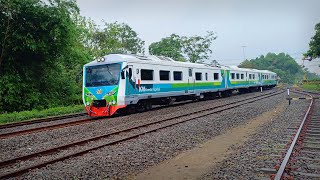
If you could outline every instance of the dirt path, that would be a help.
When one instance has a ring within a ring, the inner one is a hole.
[[[224,134],[217,136],[210,140],[190,150],[180,154],[174,158],[163,162],[160,164],[152,167],[137,175],[129,177],[129,179],[150,179],[154,180],[171,179],[196,179],[210,170],[216,163],[221,161],[225,159],[229,154],[233,153],[235,148],[243,144],[248,138],[248,137],[256,132],[257,128],[265,123],[269,122],[284,111],[287,105],[287,102],[283,102],[276,107],[272,110],[264,113],[260,116],[250,120],[247,124],[234,128],[230,130]]]

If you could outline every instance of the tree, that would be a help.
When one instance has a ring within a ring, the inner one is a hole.
[[[209,31],[208,31],[206,36],[193,36],[189,37],[185,36],[181,36],[174,34],[173,34],[169,37],[167,37],[160,40],[162,41],[152,43],[149,47],[149,50],[150,54],[157,55],[167,56],[172,58],[175,60],[182,61],[197,62],[201,62],[205,59],[208,59],[209,55],[213,52],[210,48],[210,47],[212,43],[217,37],[213,32]]]
[[[169,57],[175,60],[182,60],[184,59],[182,53],[182,46],[183,48],[182,40],[180,36],[175,34],[173,34],[168,37],[161,39],[161,41],[152,43],[149,47],[149,53],[155,55],[164,56]]]
[[[61,105],[67,105],[72,104],[78,101],[81,89],[76,86],[74,74],[78,71],[88,58],[88,54],[83,49],[79,37],[79,32],[77,26],[74,22],[72,15],[80,12],[74,0],[49,0],[45,2],[38,0],[0,0],[0,77],[0,112],[7,112],[25,110],[29,110],[35,108],[43,108]]]
[[[284,53],[274,54],[276,53],[269,53],[265,56],[261,55],[260,57],[254,59],[248,60],[243,61],[239,66],[239,67],[244,68],[251,68],[263,70],[269,70],[274,72],[278,74],[283,82],[290,83],[294,83],[302,79],[303,75],[303,71],[302,67],[298,65],[296,61],[289,55]]]
[[[212,31],[208,31],[206,36],[203,37],[201,36],[184,37],[182,38],[183,46],[183,51],[186,56],[187,56],[189,61],[194,63],[199,62],[203,62],[204,59],[208,59],[210,54],[212,53],[212,49],[211,51],[210,47],[212,43],[217,37]]]
[[[94,55],[98,56],[102,56],[109,53],[114,53],[139,54],[144,54],[144,41],[143,41],[139,38],[137,33],[128,25],[124,23],[121,23],[116,22],[112,23],[106,23],[104,29],[102,30],[96,30],[93,35],[91,48],[93,51]]]
[[[319,23],[315,25],[315,29],[316,33],[311,39],[310,43],[309,44],[309,50],[303,55],[306,57],[316,58],[320,57],[320,23]]]
[[[94,43],[93,38],[95,35],[95,33],[99,31],[99,29],[95,22],[89,18],[82,17],[79,13],[74,13],[72,17],[76,25],[79,43],[78,49],[79,49],[82,51],[87,51],[90,56],[89,60],[92,60],[93,58],[98,56],[97,54],[98,44]]]

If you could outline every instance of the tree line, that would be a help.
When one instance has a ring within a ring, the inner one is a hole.
[[[98,57],[111,53],[144,54],[145,43],[131,27],[124,23],[115,22],[111,23],[106,23],[101,27],[97,26],[92,20],[80,16],[79,9],[75,0],[0,0],[0,113],[35,109],[42,109],[50,107],[63,106],[81,103],[81,84],[75,81],[77,75],[81,71],[84,64],[91,61],[93,58]],[[190,37],[184,36],[172,35],[157,42],[151,44],[149,48],[151,54],[168,56],[178,60],[197,62],[201,61],[206,58],[211,53],[210,46],[212,42],[216,37],[211,31],[205,36],[194,36]],[[165,49],[168,47],[165,42],[173,37],[174,44],[170,43],[170,48],[176,48],[175,52]],[[174,43],[177,43],[179,47],[177,49]]]
[[[93,58],[102,56],[111,53],[145,54],[145,43],[133,29],[127,24],[118,22],[106,23],[102,26],[98,26],[95,22],[90,19],[81,16],[79,8],[74,0],[0,0],[0,113],[7,112],[27,110],[70,105],[81,103],[81,83],[77,83],[75,79],[85,63],[90,62]],[[153,55],[160,55],[170,57],[177,61],[202,62],[208,59],[212,53],[211,47],[217,36],[213,31],[207,31],[205,35],[185,36],[179,35],[174,33],[167,37],[162,38],[160,41],[151,43],[148,49],[149,53]],[[288,67],[295,68],[300,72],[301,70],[291,63]],[[289,59],[285,55],[281,55],[281,59]],[[314,47],[310,53],[314,54]]]

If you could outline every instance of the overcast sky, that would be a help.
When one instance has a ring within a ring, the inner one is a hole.
[[[109,22],[117,21],[126,23],[136,31],[141,39],[146,42],[146,49],[152,42],[159,41],[173,33],[189,36],[196,35],[204,35],[208,30],[216,32],[218,37],[213,43],[212,47],[213,53],[211,58],[218,60],[221,64],[230,65],[237,65],[243,61],[244,57],[249,59],[264,55],[269,52],[273,52],[277,53],[284,52],[297,59],[298,63],[301,64],[302,53],[307,52],[309,40],[315,33],[314,28],[315,24],[320,22],[320,0],[89,0],[77,0],[82,15],[90,18],[98,24],[103,25],[102,20]],[[312,62],[316,68],[312,69],[320,73],[319,67],[320,61]],[[247,46],[244,49],[245,53],[243,53],[243,46]]]

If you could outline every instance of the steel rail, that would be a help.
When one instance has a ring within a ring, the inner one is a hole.
[[[137,129],[164,122],[190,116],[190,115],[195,114],[201,113],[207,111],[214,110],[216,111],[204,113],[198,116],[194,117],[190,117],[187,119],[174,122],[170,124],[139,133],[129,136],[123,138],[118,140],[114,140],[95,147],[88,148],[84,150],[58,158],[26,167],[22,169],[7,173],[7,174],[0,175],[0,179],[4,178],[15,177],[24,173],[28,172],[29,170],[44,167],[44,166],[68,159],[72,157],[79,156],[94,150],[98,149],[132,139],[136,138],[142,135],[149,133],[189,121],[206,116],[217,113],[247,104],[276,95],[285,92],[283,91],[279,92],[275,92],[265,96],[255,97],[257,99],[249,100],[253,98],[248,98],[249,101],[243,103],[243,100],[238,104],[218,110],[216,110],[217,107],[207,109],[181,115],[165,119],[147,123],[122,130],[116,132],[108,133],[104,135],[98,136],[80,141],[46,150],[36,153],[16,158],[11,159],[6,161],[0,162],[0,166],[2,167],[10,165],[22,160],[25,160],[33,158],[42,156],[47,154],[51,154],[55,152],[59,152],[61,150],[67,149],[75,146],[84,144],[114,135],[117,135],[121,133],[131,131]],[[219,107],[227,106],[235,103],[226,103],[228,104],[220,105]]]
[[[25,121],[19,122],[11,123],[0,125],[0,129],[3,129],[17,127],[27,125],[40,123],[53,121],[57,120],[61,120],[69,118],[83,116],[87,115],[87,113],[74,113],[76,114],[71,114],[59,116],[50,117],[48,118],[44,118],[32,120]]]
[[[66,127],[79,125],[82,124],[89,123],[93,121],[92,119],[83,119],[85,120],[80,120],[69,122],[52,125],[39,127],[22,130],[15,131],[6,133],[0,134],[0,139],[2,139],[15,136],[27,134],[39,132],[47,130],[57,129]]]
[[[299,93],[310,96],[312,98],[310,104],[299,128],[290,146],[290,147],[287,152],[281,164],[279,169],[278,170],[274,179],[275,180],[280,180],[282,178],[283,174],[291,156],[297,141],[300,135],[300,133],[309,114],[314,101],[312,95],[305,93],[297,92],[295,93]]]

